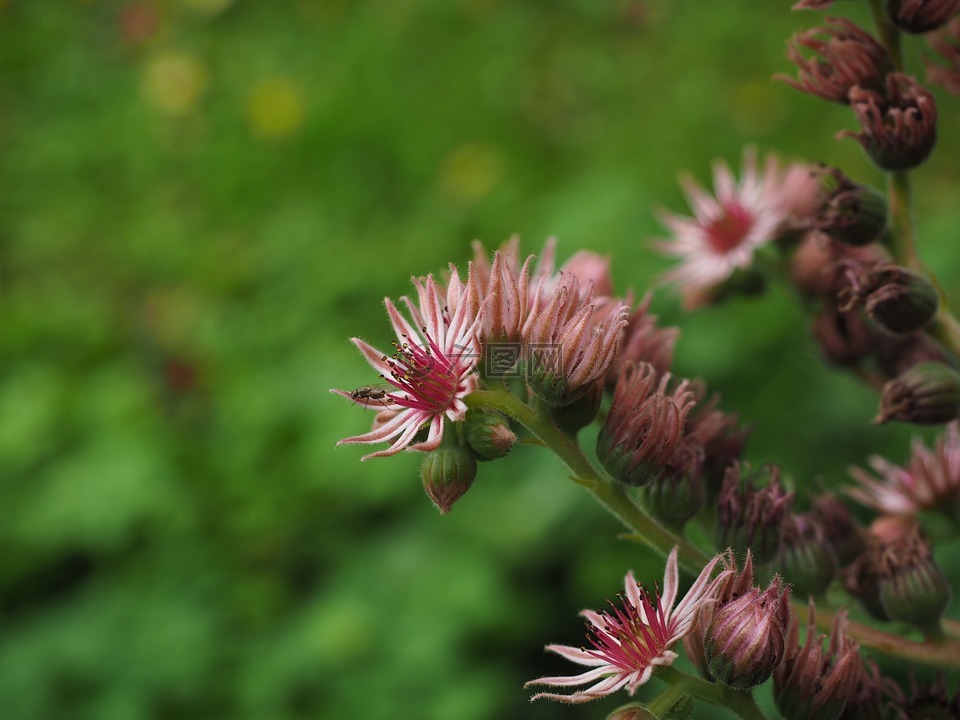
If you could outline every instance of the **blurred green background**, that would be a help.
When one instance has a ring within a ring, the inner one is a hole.
[[[852,115],[770,81],[789,69],[782,48],[788,34],[821,21],[817,13],[790,13],[790,2],[663,0],[274,0],[4,0],[0,11],[0,719],[354,719],[601,718],[627,696],[579,708],[529,702],[524,680],[574,669],[541,649],[546,642],[581,643],[583,628],[575,612],[614,596],[628,567],[650,582],[662,576],[662,561],[614,538],[619,526],[567,480],[562,468],[542,451],[529,447],[482,471],[473,489],[446,518],[438,515],[419,488],[417,455],[357,462],[364,449],[334,443],[368,428],[372,414],[327,392],[376,380],[346,338],[357,334],[381,346],[391,339],[381,300],[408,292],[408,278],[468,260],[475,237],[492,247],[517,232],[530,253],[555,233],[561,260],[582,247],[613,256],[617,289],[643,291],[668,264],[649,249],[656,207],[686,210],[675,176],[684,168],[705,182],[714,157],[739,165],[743,145],[840,165],[859,181],[882,182],[853,141],[834,142],[835,130],[855,127]],[[780,462],[799,487],[844,481],[846,466],[884,448],[895,462],[905,460],[910,429],[870,426],[876,396],[847,377],[825,370],[789,292],[776,288],[764,302],[737,302],[683,317],[671,292],[660,290],[654,306],[665,322],[683,325],[676,371],[701,376],[755,429],[750,459]],[[942,149],[916,176],[923,255],[951,286],[960,276],[956,103],[942,102]]]

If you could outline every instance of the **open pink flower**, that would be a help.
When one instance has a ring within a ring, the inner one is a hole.
[[[619,607],[611,604],[611,611],[584,611],[580,614],[586,618],[591,649],[559,645],[549,645],[545,648],[591,670],[569,677],[545,677],[530,681],[525,686],[540,685],[567,687],[593,684],[572,694],[538,693],[530,699],[546,698],[568,703],[581,703],[590,701],[625,688],[631,696],[638,687],[648,681],[656,667],[670,665],[678,655],[671,650],[691,629],[700,608],[714,602],[713,593],[717,583],[725,574],[712,581],[710,576],[721,556],[716,557],[708,563],[683,599],[674,608],[678,587],[677,548],[667,558],[662,595],[650,593],[638,584],[631,571],[625,577],[625,594]]]
[[[451,274],[445,298],[432,276],[411,279],[418,293],[418,305],[406,297],[400,298],[407,307],[412,323],[403,316],[389,298],[385,299],[386,309],[397,338],[392,355],[388,356],[358,338],[350,338],[370,364],[395,389],[376,398],[381,410],[372,430],[365,434],[343,439],[337,444],[391,442],[390,447],[366,455],[362,459],[392,455],[407,447],[424,451],[436,450],[443,438],[444,418],[455,422],[463,420],[467,409],[462,399],[476,389],[478,382],[476,367],[480,354],[477,331],[481,318],[481,298],[477,288],[476,273],[470,268],[466,284],[462,283],[455,267],[450,266]],[[429,424],[427,439],[418,443],[412,443],[418,431]],[[355,395],[342,390],[332,390],[347,399],[356,400]]]
[[[769,156],[762,171],[758,171],[755,151],[748,148],[744,155],[742,179],[738,183],[726,163],[718,162],[714,165],[714,198],[689,177],[681,181],[694,213],[693,219],[666,212],[661,213],[660,220],[674,235],[671,239],[657,246],[662,252],[682,259],[680,265],[666,274],[664,280],[678,283],[692,305],[706,292],[730,276],[735,270],[750,267],[755,249],[775,238],[792,209],[792,203],[784,191],[784,176],[774,155]]]
[[[938,437],[933,448],[927,448],[919,437],[913,440],[911,459],[907,467],[900,467],[880,456],[872,456],[869,462],[879,479],[859,467],[850,468],[851,475],[859,485],[847,489],[847,495],[864,504],[887,514],[914,515],[923,510],[947,509],[960,498],[960,425],[955,421],[947,426],[945,434]]]

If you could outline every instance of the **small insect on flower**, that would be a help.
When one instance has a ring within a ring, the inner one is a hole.
[[[352,401],[365,407],[369,407],[372,401],[382,406],[386,406],[389,399],[386,388],[387,384],[382,386],[374,384],[370,385],[362,386],[350,392],[349,396]]]

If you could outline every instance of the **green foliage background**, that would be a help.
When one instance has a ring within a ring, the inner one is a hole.
[[[563,259],[582,247],[613,256],[617,288],[643,291],[668,264],[650,250],[657,208],[686,209],[675,176],[684,168],[706,183],[714,157],[739,165],[743,145],[839,165],[859,181],[882,182],[853,141],[834,142],[835,130],[854,127],[853,115],[771,82],[772,74],[791,70],[782,56],[784,37],[821,21],[816,13],[790,13],[790,2],[659,0],[276,0],[7,0],[0,5],[0,715],[4,720],[291,719],[600,718],[626,696],[579,709],[529,702],[524,680],[573,669],[541,651],[545,642],[579,643],[583,628],[574,613],[614,596],[628,567],[651,582],[662,574],[662,561],[614,538],[620,528],[567,479],[560,465],[532,446],[482,470],[475,486],[449,517],[439,517],[420,490],[416,455],[360,463],[358,447],[333,448],[338,439],[367,429],[371,414],[327,392],[375,381],[347,338],[390,341],[381,298],[408,292],[407,277],[466,262],[475,237],[492,247],[517,232],[530,253],[555,233]],[[683,325],[676,371],[704,377],[755,430],[750,459],[781,462],[798,487],[843,481],[846,467],[881,449],[902,462],[911,430],[870,425],[876,397],[849,378],[824,369],[790,292],[775,288],[768,297],[682,316],[670,291],[659,291],[655,305],[665,322]],[[950,284],[960,273],[956,102],[942,98],[941,150],[917,175],[919,224],[924,256]],[[859,18],[859,3],[836,8]]]

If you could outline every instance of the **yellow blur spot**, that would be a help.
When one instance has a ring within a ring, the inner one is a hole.
[[[145,98],[157,109],[163,113],[172,116],[183,116],[192,111],[205,93],[208,86],[208,73],[206,68],[198,58],[187,54],[173,51],[166,51],[155,56],[146,63],[141,76],[141,91]]]
[[[438,180],[441,190],[456,199],[467,203],[479,201],[494,188],[502,174],[502,158],[494,149],[480,143],[468,142],[457,146],[442,162],[439,169]]]
[[[182,4],[188,9],[199,14],[206,15],[211,17],[219,14],[232,4],[233,0],[181,0]]]
[[[252,89],[247,102],[247,115],[249,124],[254,134],[265,139],[280,139],[291,135],[302,127],[304,115],[304,107],[301,93],[293,83],[284,78],[273,78],[261,82]]]

